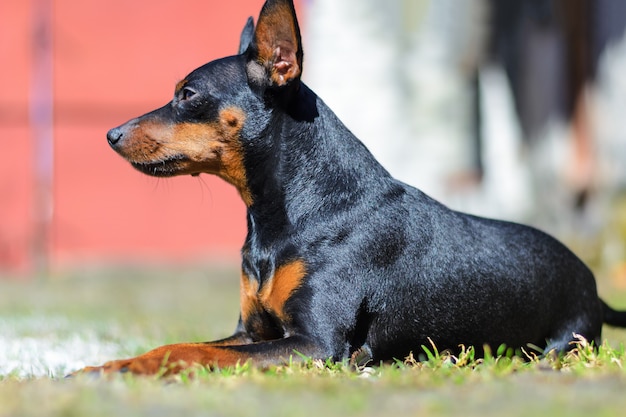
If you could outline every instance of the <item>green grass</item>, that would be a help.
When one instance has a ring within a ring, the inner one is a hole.
[[[620,416],[626,408],[626,353],[622,345],[626,338],[626,331],[605,329],[606,343],[595,351],[584,340],[566,357],[526,361],[497,350],[483,359],[476,359],[471,348],[454,358],[429,345],[428,361],[418,362],[410,359],[382,366],[353,369],[345,364],[330,364],[318,361],[261,371],[246,365],[212,372],[200,370],[192,377],[185,375],[163,380],[120,375],[98,380],[87,376],[64,380],[64,374],[80,366],[138,353],[165,343],[214,339],[228,335],[236,324],[238,305],[238,277],[237,266],[220,268],[87,270],[58,275],[47,279],[20,280],[0,279],[0,371],[0,416],[235,416],[449,416],[453,415],[510,416],[543,415],[556,416]],[[611,290],[611,301],[617,306],[626,306],[626,298]]]

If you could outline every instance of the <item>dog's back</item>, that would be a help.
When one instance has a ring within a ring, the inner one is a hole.
[[[306,154],[313,165],[303,172],[317,172],[328,166],[324,182],[303,178],[291,205],[300,205],[297,238],[302,257],[311,261],[311,272],[320,277],[310,281],[314,293],[326,295],[314,299],[313,311],[327,311],[341,302],[344,307],[330,317],[319,317],[320,333],[332,326],[339,333],[332,339],[342,341],[334,349],[334,355],[340,359],[364,344],[368,345],[375,359],[399,358],[431,340],[440,348],[457,349],[460,345],[481,347],[486,344],[496,347],[502,344],[515,348],[532,345],[566,350],[575,332],[598,342],[603,318],[592,273],[571,251],[547,234],[527,226],[473,216],[451,210],[416,189],[391,178],[336,117],[328,117],[324,123],[324,129],[336,133],[314,144],[293,144],[287,153]],[[329,111],[319,98],[315,107],[321,118]],[[354,333],[348,344],[343,333]]]

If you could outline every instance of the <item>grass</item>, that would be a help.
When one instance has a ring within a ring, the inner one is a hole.
[[[382,366],[353,369],[346,364],[331,364],[318,361],[260,371],[246,365],[212,372],[201,370],[192,377],[185,375],[165,380],[118,375],[105,379],[85,377],[63,379],[66,373],[83,366],[122,356],[133,355],[164,343],[213,339],[228,335],[235,327],[238,309],[237,268],[226,266],[221,268],[88,270],[62,274],[43,280],[20,280],[0,279],[0,416],[173,416],[320,416],[411,416],[492,415],[609,416],[622,415],[626,405],[626,353],[622,344],[626,339],[626,331],[605,329],[606,342],[596,351],[582,339],[570,354],[560,358],[524,361],[500,349],[482,359],[475,358],[470,348],[454,358],[430,345],[427,361],[419,362],[412,359]],[[612,291],[614,305],[626,306],[626,299]]]

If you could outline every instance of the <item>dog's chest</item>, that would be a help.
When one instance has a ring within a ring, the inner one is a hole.
[[[250,324],[269,316],[283,326],[289,323],[291,318],[285,308],[286,303],[303,283],[306,272],[306,264],[301,260],[295,260],[282,265],[274,270],[262,283],[255,277],[249,276],[246,272],[242,272],[241,277],[240,297],[241,307],[241,317],[244,325]]]

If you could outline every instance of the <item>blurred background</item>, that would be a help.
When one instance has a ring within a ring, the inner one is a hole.
[[[560,238],[619,287],[626,288],[626,132],[622,125],[626,115],[626,1],[614,0],[301,0],[295,2],[304,35],[304,79],[393,174],[454,208],[482,215],[534,224]],[[245,207],[232,187],[214,177],[155,179],[139,174],[109,148],[105,138],[107,130],[170,101],[175,83],[201,64],[236,52],[241,29],[248,15],[257,17],[263,1],[156,0],[149,2],[130,0],[3,0],[0,4],[0,153],[0,274],[24,275],[88,265],[237,262],[245,231]]]

